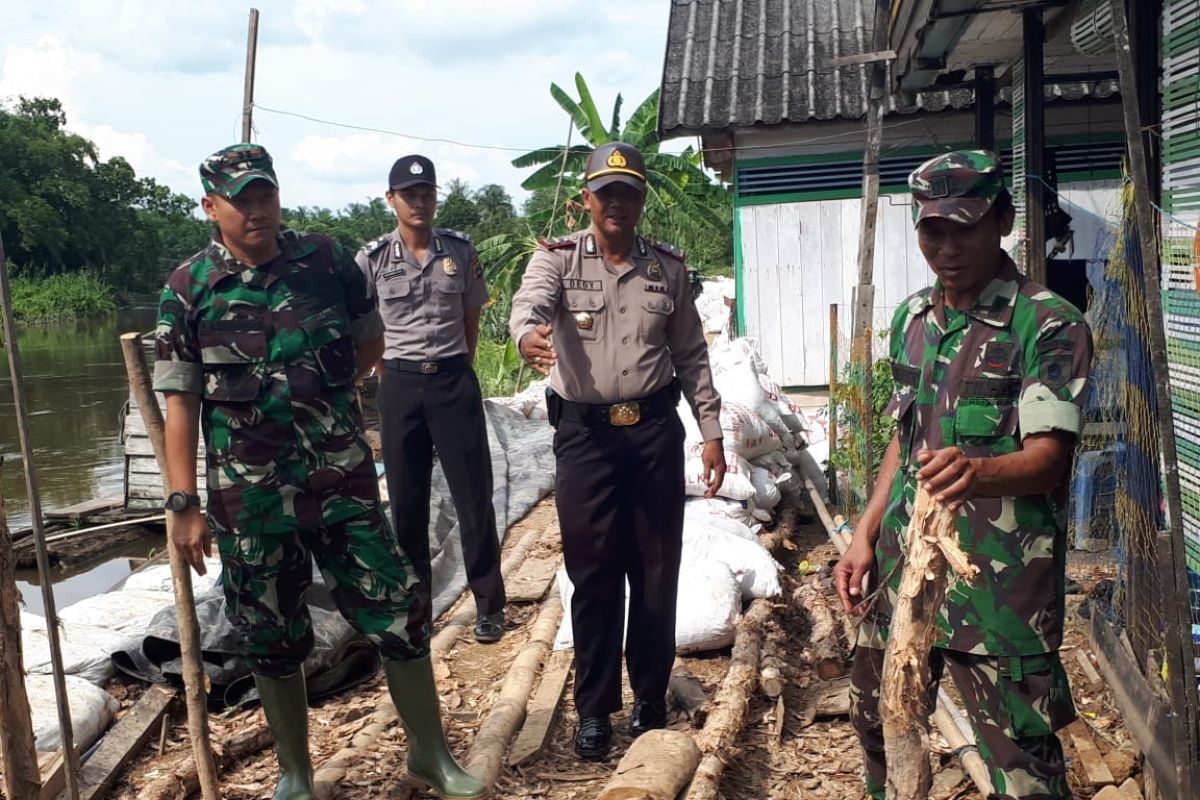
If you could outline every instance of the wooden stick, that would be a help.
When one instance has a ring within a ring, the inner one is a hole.
[[[11,290],[2,240],[0,242],[0,311],[3,317],[3,334],[7,348],[16,422],[23,461],[23,469],[33,530],[46,624],[46,632],[50,651],[62,748],[65,754],[67,795],[70,800],[79,800],[78,774],[79,766],[78,754],[73,744],[73,732],[59,634],[59,625],[44,531],[40,494],[38,487],[32,443],[30,437],[24,381],[11,296]]]
[[[773,609],[771,601],[766,599],[755,599],[738,625],[728,671],[716,696],[704,727],[698,735],[698,743],[703,754],[686,796],[687,800],[715,800],[718,796],[719,784],[726,765],[725,760],[740,734],[746,719],[750,696],[757,687],[762,630]]]
[[[3,496],[0,492],[0,754],[2,758],[5,796],[16,798],[36,797],[41,785],[29,703],[25,687],[19,604],[10,537],[5,514]],[[4,463],[0,459],[0,473]]]
[[[158,726],[165,734],[169,721],[170,708],[178,699],[177,691],[155,686],[147,690],[138,701],[105,736],[96,750],[81,769],[82,800],[91,800],[105,796],[116,782],[128,764],[150,740]]]
[[[558,650],[551,653],[536,690],[530,700],[526,719],[508,756],[509,766],[518,766],[532,760],[544,750],[561,715],[563,694],[573,666],[574,650]]]
[[[543,605],[532,627],[528,640],[514,660],[506,676],[498,696],[476,734],[466,764],[467,770],[487,784],[489,788],[494,786],[503,767],[505,751],[509,741],[525,719],[528,701],[534,682],[551,647],[563,614],[563,608],[558,592],[554,590]]]
[[[947,588],[947,567],[969,582],[977,572],[959,546],[956,525],[957,514],[936,501],[922,485],[918,491],[909,528],[909,542],[885,655],[881,688],[880,714],[883,725],[888,773],[887,794],[889,800],[927,800],[933,782],[929,758],[929,717],[932,710],[926,703],[930,681],[929,657],[937,637],[936,619],[944,601]]]
[[[700,761],[700,751],[693,738],[684,732],[664,729],[649,731],[635,740],[618,764],[612,777],[599,794],[597,800],[673,800],[688,782]]]
[[[801,584],[793,594],[793,600],[803,608],[809,617],[811,626],[809,638],[808,657],[818,676],[823,680],[834,680],[848,673],[839,635],[839,626],[835,623],[832,607],[817,575],[813,578]]]
[[[196,611],[189,567],[174,543],[172,535],[173,517],[167,514],[167,542],[178,623],[189,732],[203,800],[219,800],[220,795],[217,771],[209,739],[206,682],[200,647],[200,630]],[[138,333],[127,333],[119,337],[131,390],[138,406],[163,477],[164,497],[170,490],[165,445],[165,429],[163,417],[152,389],[149,371]]]

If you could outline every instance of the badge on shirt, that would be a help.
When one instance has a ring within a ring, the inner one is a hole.
[[[458,266],[450,256],[443,259],[443,270],[446,276],[454,276],[458,274]]]
[[[1007,368],[1013,353],[1014,347],[1012,343],[1008,342],[990,342],[985,346],[984,357],[984,366],[990,370],[999,370]]]
[[[595,320],[593,315],[589,312],[584,311],[575,314],[575,319],[579,330],[589,331],[593,329]]]
[[[649,279],[655,281],[661,281],[663,278],[662,266],[656,262],[654,262],[647,267],[646,274]]]
[[[1070,382],[1072,375],[1072,355],[1042,355],[1039,373],[1039,380],[1049,389],[1056,392],[1060,390]]]
[[[603,287],[602,282],[597,280],[597,281],[572,278],[565,278],[563,281],[564,288],[570,290],[597,291],[602,291]]]
[[[668,288],[666,284],[662,283],[647,283],[645,286],[645,291],[653,293],[666,294],[668,293]]]

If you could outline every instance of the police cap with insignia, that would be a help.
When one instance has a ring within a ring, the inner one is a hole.
[[[254,180],[263,180],[278,189],[278,183],[271,156],[260,144],[242,143],[226,147],[205,158],[200,164],[199,172],[203,190],[209,194],[218,194],[232,199]]]
[[[640,152],[633,146],[620,142],[614,142],[599,146],[593,150],[588,159],[585,171],[586,188],[593,193],[615,182],[626,183],[644,194],[646,190],[646,176],[644,160]]]
[[[415,185],[424,184],[436,187],[436,176],[433,161],[423,156],[414,154],[405,156],[396,160],[389,173],[389,190],[400,190]]]
[[[920,166],[909,176],[909,185],[912,192],[914,225],[928,218],[942,218],[966,225],[973,225],[984,218],[1004,189],[1003,172],[1000,158],[993,152],[982,150],[964,150],[946,153],[931,159]]]

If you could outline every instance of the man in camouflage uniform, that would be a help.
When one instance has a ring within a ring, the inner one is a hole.
[[[392,697],[409,734],[409,777],[450,797],[481,797],[485,787],[455,763],[444,738],[428,650],[429,629],[410,560],[399,547],[381,510],[373,458],[365,441],[353,383],[382,353],[382,324],[361,272],[343,249],[327,238],[281,228],[278,185],[270,156],[260,145],[242,144],[219,150],[200,165],[204,210],[214,225],[213,242],[171,273],[161,297],[156,339],[155,388],[167,395],[166,444],[174,544],[201,575],[214,532],[222,562],[227,614],[240,634],[276,743],[281,774],[274,798],[312,798],[312,768],[307,747],[306,688],[301,666],[314,641],[305,599],[315,557],[335,602],[350,624],[380,648]],[[200,512],[195,480],[197,439],[202,427],[207,451],[207,522]]]
[[[1065,533],[1055,521],[1055,508],[1064,498],[1073,444],[1079,431],[1092,350],[1091,334],[1078,309],[1020,274],[999,243],[1012,230],[1014,213],[997,156],[983,151],[953,152],[930,160],[910,176],[920,248],[937,277],[935,285],[912,296],[897,311],[891,328],[890,353],[896,389],[888,409],[899,425],[884,458],[875,490],[858,526],[852,546],[835,570],[836,586],[848,611],[861,599],[862,579],[868,572],[882,588],[874,605],[866,603],[852,674],[852,720],[864,750],[867,789],[873,798],[885,796],[886,768],[879,705],[880,678],[889,621],[901,575],[910,519],[919,481],[958,515],[960,545],[980,572],[973,585],[952,584],[936,621],[938,635],[931,661],[934,685],[946,669],[961,693],[994,787],[992,798],[1069,798],[1063,752],[1054,732],[1074,719],[1075,711],[1059,655],[1064,621]]]

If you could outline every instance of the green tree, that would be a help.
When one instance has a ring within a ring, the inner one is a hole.
[[[473,196],[474,203],[480,217],[479,221],[470,232],[473,237],[481,240],[513,230],[516,214],[512,198],[503,187],[497,184],[487,184],[476,191]]]
[[[481,216],[468,184],[459,179],[451,179],[446,186],[446,194],[439,202],[435,222],[436,226],[467,232],[480,222]]]

